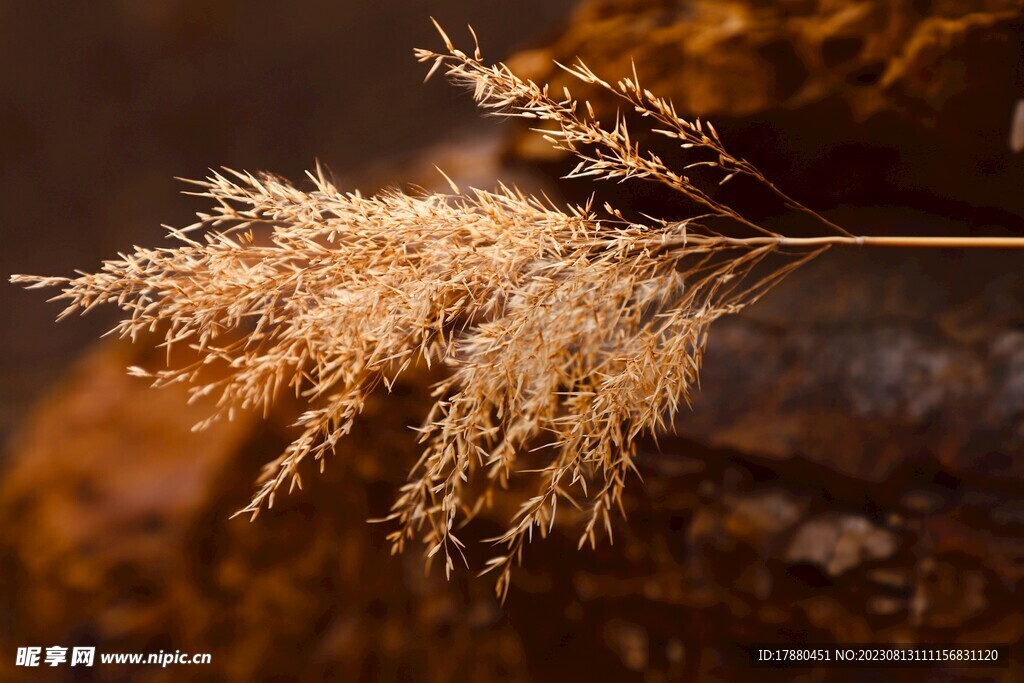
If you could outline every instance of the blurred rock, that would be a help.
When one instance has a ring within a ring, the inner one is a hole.
[[[896,551],[896,537],[890,532],[873,525],[864,517],[849,515],[836,516],[823,516],[809,520],[799,528],[786,554],[786,560],[793,563],[807,562],[822,566],[830,576],[837,576],[864,562],[890,557]]]
[[[712,119],[731,151],[756,163],[775,182],[806,202],[822,208],[851,203],[912,205],[971,221],[1023,224],[1024,199],[1017,190],[1024,168],[1024,157],[1013,152],[1010,141],[1016,103],[1024,92],[1024,8],[1018,0],[799,0],[768,2],[754,0],[600,0],[582,5],[566,28],[549,46],[517,56],[510,65],[538,82],[550,82],[557,93],[564,86],[591,100],[602,118],[613,119],[621,102],[600,90],[586,88],[552,64],[552,58],[566,65],[578,57],[609,82],[632,75],[634,66],[644,87],[673,101],[681,113]],[[620,209],[679,211],[679,198],[656,188],[609,186],[601,191]],[[512,155],[554,165],[556,171],[574,165],[525,129],[513,142]],[[568,186],[583,197],[591,192],[588,182]],[[735,187],[730,199],[750,194],[750,187]],[[674,148],[659,146],[661,157],[671,161]],[[990,208],[986,218],[978,207]]]
[[[275,456],[288,441],[280,413],[265,423],[245,415],[197,434],[189,429],[212,408],[206,401],[189,406],[181,388],[155,391],[125,373],[127,364],[160,365],[163,353],[111,342],[81,361],[37,412],[20,437],[17,457],[0,485],[0,507],[8,521],[0,534],[0,585],[19,589],[5,592],[5,621],[16,628],[0,635],[4,651],[27,645],[97,646],[100,652],[212,652],[214,664],[189,670],[189,680],[322,679],[396,680],[415,675],[418,680],[527,680],[520,644],[501,616],[487,582],[463,579],[448,585],[438,574],[425,575],[420,557],[390,558],[379,528],[365,523],[385,510],[392,484],[401,478],[411,441],[392,421],[399,415],[404,426],[422,419],[427,381],[399,384],[391,395],[373,400],[344,452],[376,454],[369,469],[339,454],[309,496],[291,497],[255,523],[229,516],[245,502],[261,463]],[[94,668],[95,680],[174,681],[183,677],[171,667],[110,667]],[[18,680],[12,657],[0,660],[0,680]],[[60,668],[41,672],[40,680],[65,680]],[[374,477],[387,477],[387,487],[375,486]]]

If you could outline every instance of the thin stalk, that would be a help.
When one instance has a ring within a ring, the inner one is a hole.
[[[1000,249],[1024,249],[1024,237],[975,237],[953,236],[875,236],[845,235],[811,237],[761,236],[745,238],[737,238],[721,236],[691,235],[659,242],[653,245],[660,251],[688,247],[706,247],[718,245],[742,247],[776,246],[780,247],[807,248],[823,247],[832,245],[907,248],[943,248],[966,249],[977,248]]]

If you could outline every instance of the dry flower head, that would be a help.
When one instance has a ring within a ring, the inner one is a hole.
[[[224,171],[195,182],[192,194],[209,199],[214,207],[185,229],[170,229],[174,247],[136,249],[74,278],[22,276],[11,278],[32,287],[59,287],[67,306],[60,317],[112,302],[126,313],[113,332],[134,339],[143,332],[161,331],[168,350],[183,343],[199,351],[199,360],[189,366],[150,373],[133,368],[158,386],[185,382],[194,397],[216,395],[220,410],[210,420],[241,410],[267,410],[283,390],[291,390],[311,406],[296,422],[297,436],[280,457],[266,465],[248,512],[253,518],[283,490],[302,486],[303,462],[324,460],[351,428],[371,390],[390,385],[412,364],[444,364],[449,374],[434,390],[436,401],[420,431],[423,451],[388,515],[394,551],[417,539],[451,571],[464,544],[455,533],[514,478],[533,487],[500,537],[486,571],[496,571],[498,594],[506,594],[511,570],[532,537],[549,533],[561,505],[581,520],[580,544],[595,544],[600,533],[608,533],[635,465],[637,438],[667,429],[695,389],[711,323],[752,303],[788,273],[836,240],[858,240],[781,192],[752,165],[728,152],[711,123],[682,119],[669,102],[642,88],[635,74],[609,84],[581,63],[562,68],[586,87],[606,90],[653,132],[703,156],[675,171],[631,136],[623,115],[607,126],[587,102],[517,77],[505,64],[486,65],[477,46],[471,55],[458,50],[438,26],[448,51],[416,50],[416,57],[470,90],[479,106],[496,115],[533,119],[547,141],[579,159],[570,178],[657,181],[703,209],[684,222],[628,221],[611,206],[562,207],[508,187],[429,194],[386,191],[371,197],[338,190],[318,167],[305,190],[273,176]],[[771,190],[788,208],[812,215],[822,230],[821,239],[790,240],[759,225],[716,197],[713,187],[743,175]],[[231,369],[225,378],[210,382],[205,371],[214,364]]]

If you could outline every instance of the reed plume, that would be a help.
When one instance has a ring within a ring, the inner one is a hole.
[[[569,177],[660,182],[702,209],[686,221],[630,221],[608,204],[565,207],[509,188],[420,194],[389,190],[371,197],[340,191],[318,167],[305,190],[268,174],[213,172],[190,191],[214,206],[189,227],[169,230],[175,247],[138,248],[75,278],[13,276],[29,288],[60,287],[65,316],[111,302],[126,313],[113,332],[134,340],[143,332],[159,331],[168,350],[183,343],[199,352],[193,365],[154,372],[132,369],[158,386],[186,382],[193,397],[216,395],[218,410],[210,420],[241,410],[267,410],[283,390],[293,391],[311,406],[296,422],[297,436],[280,457],[265,466],[257,492],[243,512],[255,517],[284,488],[302,487],[303,462],[324,460],[351,428],[370,391],[390,385],[413,364],[444,365],[448,375],[434,389],[435,403],[419,432],[423,450],[387,516],[396,553],[410,541],[424,542],[427,557],[441,555],[448,573],[464,545],[455,532],[515,478],[518,492],[531,485],[484,571],[496,571],[498,594],[506,595],[511,571],[533,534],[547,535],[561,506],[580,521],[580,546],[612,532],[612,518],[635,467],[637,438],[668,428],[694,392],[711,324],[757,300],[785,275],[834,244],[949,245],[949,239],[856,237],[784,194],[750,163],[729,153],[712,124],[680,117],[671,103],[642,88],[635,74],[609,84],[581,63],[562,68],[583,85],[609,91],[655,133],[700,156],[676,171],[636,141],[622,116],[605,126],[587,102],[520,78],[504,65],[485,65],[478,46],[469,55],[454,46],[438,25],[447,52],[416,50],[416,58],[470,89],[478,105],[496,115],[532,119],[546,140],[579,160]],[[743,175],[770,190],[787,208],[814,217],[821,234],[794,239],[771,231],[718,198],[713,187]],[[214,381],[205,372],[214,365],[229,369]],[[1021,246],[1010,239],[982,246]]]

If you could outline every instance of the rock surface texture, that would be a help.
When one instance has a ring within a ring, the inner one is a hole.
[[[957,210],[959,203],[991,207],[995,214],[1022,215],[1024,202],[1017,191],[1024,162],[1009,151],[1016,103],[1024,97],[1024,49],[1021,44],[1022,12],[1020,0],[783,0],[776,2],[702,0],[638,2],[604,0],[583,5],[567,30],[548,47],[521,54],[510,65],[538,82],[550,82],[556,91],[579,84],[551,62],[571,63],[579,57],[608,81],[631,75],[634,65],[642,85],[675,103],[681,112],[712,119],[733,151],[741,151],[776,182],[816,204],[860,203],[874,205],[893,200],[939,214]],[[515,140],[514,155],[549,162],[554,154],[538,136],[524,134]],[[598,92],[584,92],[610,121],[617,105]]]
[[[212,652],[213,665],[188,670],[190,680],[643,681],[1017,681],[1024,678],[1024,496],[1024,277],[1019,254],[872,252],[833,250],[792,276],[756,306],[712,329],[700,391],[674,434],[646,446],[613,545],[577,552],[574,528],[557,527],[549,540],[531,546],[504,608],[491,597],[491,583],[462,570],[448,583],[437,570],[425,573],[419,556],[390,557],[382,529],[364,520],[383,515],[417,452],[413,431],[428,408],[430,376],[415,375],[371,401],[355,432],[318,476],[252,524],[228,516],[246,502],[260,465],[283,449],[298,406],[284,404],[265,422],[249,416],[198,435],[188,430],[205,412],[174,390],[153,391],[123,373],[125,365],[162,362],[159,353],[109,342],[81,361],[24,426],[0,485],[0,585],[5,586],[3,652],[25,645],[95,645],[106,652]],[[547,60],[580,57],[603,76],[627,75],[632,55],[642,82],[687,112],[712,118],[732,151],[753,161],[790,193],[858,232],[1024,231],[1024,164],[1009,148],[1012,110],[1024,93],[1021,2],[987,0],[646,2],[618,0],[585,4],[549,47],[518,55],[512,65],[533,78],[563,84]],[[1004,643],[1015,648],[1005,669],[750,670],[743,643]],[[515,130],[483,158],[469,150],[465,176],[483,175],[499,163],[548,184],[563,164]],[[622,208],[671,215],[679,209],[664,195],[611,184],[603,187]],[[182,669],[112,667],[94,669],[96,680],[180,681]],[[500,503],[477,524],[480,539],[503,527],[510,509]],[[753,208],[782,229],[789,218],[767,203]],[[469,558],[478,568],[488,549],[478,543]],[[17,676],[9,657],[0,663],[0,677]],[[562,185],[568,198],[596,188]]]

